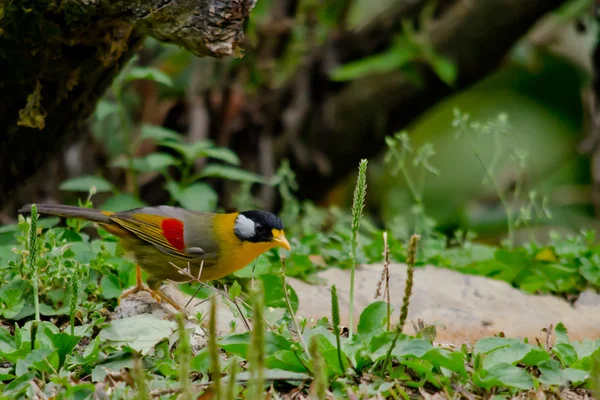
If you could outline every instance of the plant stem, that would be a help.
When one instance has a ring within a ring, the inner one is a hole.
[[[421,236],[415,234],[410,237],[409,247],[407,257],[407,277],[404,296],[402,305],[401,310],[398,327],[399,331],[402,332],[405,323],[408,315],[408,311],[413,284],[414,269],[417,246],[417,243]]]
[[[340,370],[344,373],[345,369],[344,367],[341,349],[340,315],[339,308],[339,303],[337,294],[337,290],[335,285],[333,285],[331,290],[332,312],[332,320],[334,333],[336,338],[336,342],[338,361],[340,366]]]
[[[256,286],[253,291],[253,299],[254,325],[251,336],[250,357],[249,364],[251,377],[248,398],[260,400],[264,399],[264,394],[263,390],[264,384],[264,372],[265,368],[264,363],[265,355],[264,357],[265,344],[264,313],[263,315],[264,305],[263,288],[261,280],[256,280]]]
[[[480,152],[477,150],[475,150],[475,154],[481,165],[486,175],[492,184],[493,187],[497,194],[499,199],[505,210],[507,218],[508,240],[509,244],[509,248],[513,248],[514,244],[514,227],[513,214],[512,209],[509,203],[500,187],[499,183],[493,173],[485,164]]]
[[[351,254],[352,262],[351,272],[350,291],[349,324],[349,336],[352,337],[354,328],[353,326],[354,308],[354,298],[355,276],[358,241],[358,233],[360,226],[366,193],[366,180],[367,160],[364,159],[360,162],[356,188],[355,188],[352,209],[352,250]]]
[[[191,390],[190,371],[190,355],[192,351],[189,339],[188,334],[185,328],[184,317],[180,312],[177,316],[179,339],[177,351],[180,371],[179,377],[180,389],[180,399],[185,400],[193,400],[193,394]]]
[[[416,257],[417,243],[421,236],[415,234],[411,236],[409,244],[407,259],[407,278],[401,313],[398,324],[396,327],[396,333],[388,350],[380,375],[382,377],[384,376],[393,350],[403,330],[403,327],[407,318],[408,312],[409,301],[412,290],[413,282],[414,266]]]
[[[40,321],[39,291],[38,280],[37,257],[39,248],[37,240],[37,226],[38,216],[37,207],[34,203],[31,207],[31,219],[29,235],[29,253],[27,259],[27,263],[32,277],[32,281],[34,302],[35,320]]]
[[[209,330],[209,350],[211,361],[211,368],[213,384],[213,391],[215,399],[221,399],[221,374],[217,344],[217,331],[216,324],[217,326],[216,314],[217,316],[216,307],[216,298],[211,296]]]
[[[295,327],[297,334],[299,340],[303,348],[306,355],[310,358],[310,354],[306,344],[303,337],[302,332],[297,317],[294,312],[291,303],[288,292],[286,275],[285,274],[285,270],[286,266],[285,262],[285,258],[281,257],[281,272],[283,288],[285,297],[286,303],[287,308]]]

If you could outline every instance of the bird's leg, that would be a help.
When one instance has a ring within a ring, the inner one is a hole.
[[[162,298],[156,294],[156,293],[147,286],[143,284],[141,268],[136,263],[136,286],[133,288],[127,290],[122,293],[118,300],[118,305],[122,299],[140,291],[145,291],[151,294],[152,298],[153,297],[159,304]]]
[[[159,288],[155,289],[149,289],[155,294],[153,295],[163,299],[164,300],[172,306],[178,311],[182,313],[186,318],[189,317],[189,314],[185,308],[173,300],[165,293]]]

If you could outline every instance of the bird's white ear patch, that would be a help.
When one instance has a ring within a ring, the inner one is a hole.
[[[239,214],[235,221],[234,229],[234,233],[240,238],[244,239],[248,239],[254,237],[255,233],[255,222],[241,214]]]

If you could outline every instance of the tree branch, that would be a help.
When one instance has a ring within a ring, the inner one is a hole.
[[[334,65],[371,54],[372,50],[384,50],[390,41],[389,26],[397,26],[404,17],[412,18],[419,9],[416,4],[408,8],[399,1],[396,9],[359,32],[349,34],[332,43],[321,52],[325,57],[315,60],[313,67],[322,81],[311,82],[311,87],[328,88],[325,96],[320,92],[318,98],[312,101],[311,117],[305,122],[302,137],[303,143],[315,153],[327,155],[326,167],[319,168],[316,159],[308,164],[295,159],[289,148],[279,156],[292,158],[292,165],[298,172],[300,191],[304,196],[315,199],[322,197],[333,183],[355,168],[360,159],[377,155],[383,147],[384,136],[402,128],[429,107],[452,92],[426,65],[418,66],[421,84],[399,72],[366,77],[347,83],[335,83],[327,80],[327,71]],[[489,0],[483,1],[461,0],[441,1],[442,11],[428,26],[428,38],[436,51],[452,60],[458,68],[457,91],[475,83],[495,69],[514,43],[525,34],[540,17],[562,4],[564,0]],[[375,40],[373,45],[365,46],[373,38],[384,38],[388,41]],[[333,62],[331,54],[337,55]]]
[[[160,40],[181,46],[198,56],[220,57],[238,54],[244,21],[255,4],[255,0],[155,0],[137,1],[115,0],[22,0],[16,1],[0,0],[0,96],[3,100],[0,104],[0,167],[2,173],[2,189],[0,193],[0,205],[5,203],[11,192],[41,168],[79,134],[84,123],[93,112],[96,104],[121,68],[141,46],[144,36],[150,35]]]

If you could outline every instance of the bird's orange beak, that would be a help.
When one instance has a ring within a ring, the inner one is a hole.
[[[273,237],[272,241],[276,244],[276,246],[282,247],[288,250],[288,251],[291,250],[291,246],[286,238],[283,230],[275,229],[272,230]]]

